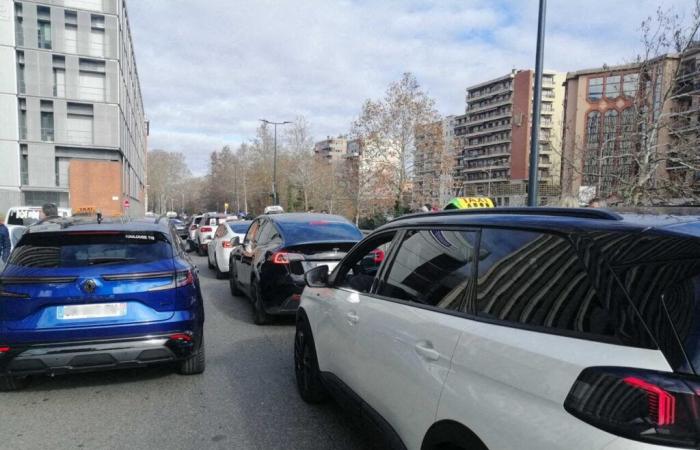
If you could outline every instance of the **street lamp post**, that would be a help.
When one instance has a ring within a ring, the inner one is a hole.
[[[277,190],[277,129],[277,125],[284,125],[293,123],[289,121],[277,122],[269,121],[265,119],[258,119],[262,122],[269,125],[273,125],[274,131],[274,145],[273,168],[273,182],[272,184],[273,204],[278,205]]]
[[[530,162],[529,173],[528,206],[537,206],[538,190],[539,141],[541,106],[543,65],[545,30],[546,0],[539,0],[538,31],[537,38],[535,80],[530,149]]]

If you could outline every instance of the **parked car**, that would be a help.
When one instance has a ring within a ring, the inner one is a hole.
[[[39,221],[42,208],[41,206],[15,206],[9,208],[5,216],[5,224],[9,233],[13,247],[24,232],[27,227]],[[58,208],[58,213],[60,217],[72,217],[72,210],[69,208]]]
[[[198,227],[195,231],[194,239],[195,247],[199,256],[205,256],[208,248],[208,243],[213,239],[215,230],[219,224],[229,220],[236,220],[237,216],[221,213],[207,213],[203,215]]]
[[[338,263],[349,249],[362,238],[362,234],[356,226],[343,217],[325,214],[291,213],[261,215],[253,221],[248,230],[241,245],[234,247],[231,253],[229,264],[231,293],[235,296],[245,293],[251,300],[254,310],[254,319],[256,324],[265,324],[271,315],[293,315],[298,307],[301,292],[304,287],[304,272],[319,265],[332,269]]]
[[[246,233],[252,221],[237,221],[227,221],[219,224],[213,238],[208,244],[207,256],[209,268],[215,271],[218,279],[222,279],[228,277],[229,271],[229,260],[231,252],[234,246],[234,239],[238,237],[238,243],[243,242]]]
[[[201,222],[203,215],[193,215],[189,223],[188,228],[188,234],[187,243],[189,251],[194,251],[198,248],[196,248],[195,240],[196,232]]]
[[[181,239],[185,240],[188,238],[188,234],[189,234],[187,225],[181,220],[176,218],[169,219],[175,229],[176,233]]]
[[[678,219],[660,218],[654,222],[593,209],[505,209],[465,210],[407,216],[380,227],[351,250],[334,271],[322,266],[308,271],[297,319],[294,355],[298,391],[306,402],[321,402],[329,393],[369,420],[388,437],[387,447],[415,449],[563,449],[567,450],[697,448],[700,440],[700,242],[696,227],[680,227]],[[379,264],[370,264],[379,251],[387,252]]]
[[[25,384],[27,375],[45,374],[54,375],[68,372],[133,367],[158,363],[175,362],[181,374],[200,374],[206,367],[203,335],[204,311],[197,271],[184,252],[177,236],[166,220],[159,222],[149,221],[87,223],[83,222],[65,223],[55,231],[35,232],[30,228],[21,238],[2,274],[0,302],[0,390],[14,390]]]

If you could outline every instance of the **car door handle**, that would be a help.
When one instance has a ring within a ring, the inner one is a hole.
[[[438,351],[433,348],[431,344],[423,342],[420,342],[415,345],[415,349],[418,354],[425,359],[429,361],[435,361],[439,360],[441,355]]]
[[[346,315],[346,317],[348,321],[351,325],[359,322],[359,316],[354,312],[348,312]]]

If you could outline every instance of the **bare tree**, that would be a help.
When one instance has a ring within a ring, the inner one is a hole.
[[[153,150],[148,152],[147,157],[147,172],[149,204],[152,209],[159,212],[164,213],[168,210],[168,201],[172,204],[174,199],[179,200],[181,195],[183,180],[188,179],[191,175],[183,154],[175,152],[170,152],[163,150]]]
[[[415,77],[409,73],[404,73],[401,79],[390,84],[383,99],[375,101],[367,100],[364,104],[359,117],[352,125],[352,136],[362,140],[362,153],[358,170],[358,205],[368,190],[380,193],[388,191],[393,198],[395,211],[406,205],[415,144],[414,131],[417,125],[430,123],[439,119],[434,100],[423,91]],[[380,187],[384,189],[375,190]]]

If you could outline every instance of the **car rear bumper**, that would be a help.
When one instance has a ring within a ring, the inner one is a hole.
[[[19,376],[33,374],[55,374],[145,366],[150,364],[177,361],[189,356],[198,344],[193,340],[171,339],[172,334],[165,335],[145,336],[119,339],[50,343],[22,344],[15,346],[9,343],[10,351],[0,357],[0,374]]]
[[[305,286],[303,277],[290,275],[274,283],[273,287],[264,292],[263,299],[264,308],[267,313],[273,315],[295,315],[300,303],[301,294]]]

